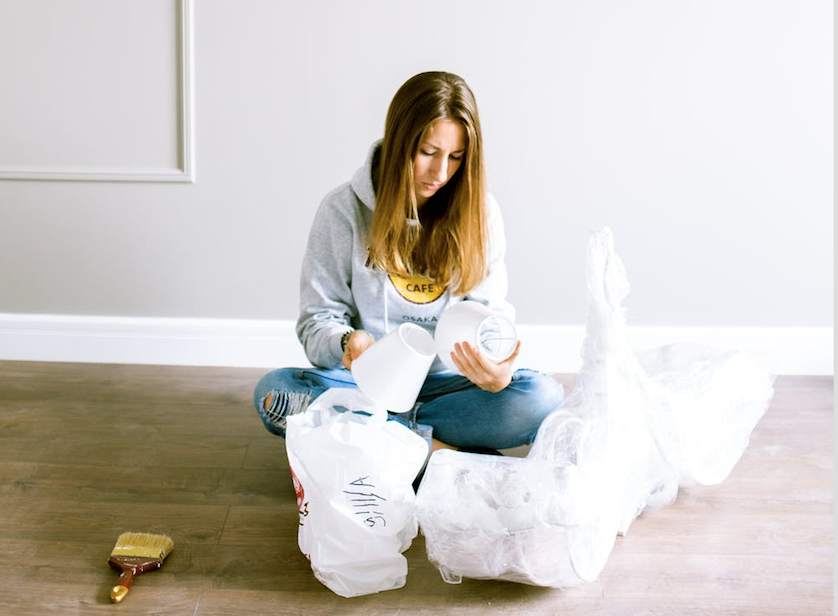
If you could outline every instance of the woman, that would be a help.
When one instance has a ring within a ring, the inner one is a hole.
[[[284,437],[286,416],[303,411],[320,393],[331,387],[356,387],[348,368],[370,345],[403,322],[413,322],[433,332],[439,316],[453,302],[467,299],[480,302],[512,319],[514,311],[506,299],[505,237],[498,205],[486,191],[481,130],[474,96],[464,80],[448,72],[425,72],[411,78],[397,92],[388,110],[383,141],[374,143],[363,166],[350,181],[326,195],[314,219],[301,273],[301,310],[296,331],[314,368],[286,368],[269,372],[257,385],[253,401],[268,431]],[[448,371],[437,357],[419,395],[408,425],[432,426],[435,448],[502,449],[531,443],[543,419],[563,402],[563,388],[552,377],[529,370],[512,370],[521,342],[509,358],[496,363],[465,342],[456,346],[451,358],[463,376]]]

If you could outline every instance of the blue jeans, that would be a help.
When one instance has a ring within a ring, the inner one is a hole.
[[[423,424],[433,428],[433,438],[455,447],[504,449],[532,443],[544,418],[564,403],[564,388],[549,375],[521,368],[514,373],[510,384],[497,394],[484,391],[462,376],[450,373],[430,374],[425,381],[412,411],[390,417],[406,424]],[[254,394],[254,404],[265,426],[271,433],[285,437],[285,418],[289,415],[304,411],[311,401],[329,388],[356,388],[351,372],[343,368],[328,369],[314,368],[283,368],[269,372],[257,384]]]

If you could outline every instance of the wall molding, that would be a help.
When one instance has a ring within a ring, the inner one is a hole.
[[[178,62],[178,133],[176,137],[178,144],[178,168],[152,167],[102,167],[62,165],[58,166],[34,166],[0,165],[0,180],[75,181],[146,182],[194,182],[196,178],[195,161],[195,123],[194,104],[195,100],[194,77],[194,33],[193,0],[173,0],[176,6]]]
[[[295,334],[293,320],[168,318],[20,314],[0,313],[0,360],[248,367],[304,366],[308,364]],[[694,343],[749,352],[774,374],[833,375],[834,338],[833,327],[718,327],[628,326],[629,343],[636,352],[678,342]],[[549,372],[576,373],[581,365],[580,352],[584,334],[584,326],[521,325],[517,326],[524,345],[517,364]]]

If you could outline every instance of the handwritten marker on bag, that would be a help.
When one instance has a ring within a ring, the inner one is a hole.
[[[374,484],[368,483],[370,479],[369,475],[355,479],[348,484],[353,490],[344,490],[345,494],[349,495],[348,500],[356,515],[367,516],[364,520],[365,524],[370,527],[376,526],[376,524],[387,525],[384,509],[380,505],[388,500],[384,497],[379,495],[371,491],[364,492],[357,489],[362,488],[375,488]]]

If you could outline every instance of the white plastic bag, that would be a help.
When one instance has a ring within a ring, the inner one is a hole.
[[[312,402],[305,413],[289,417],[287,421],[286,447],[294,481],[300,513],[298,539],[300,549],[309,558],[315,577],[336,594],[346,597],[358,596],[403,587],[406,581],[407,561],[402,554],[410,545],[417,532],[412,483],[425,461],[428,450],[427,442],[402,424],[387,420],[387,412],[376,408],[358,389],[336,388],[328,390]]]

